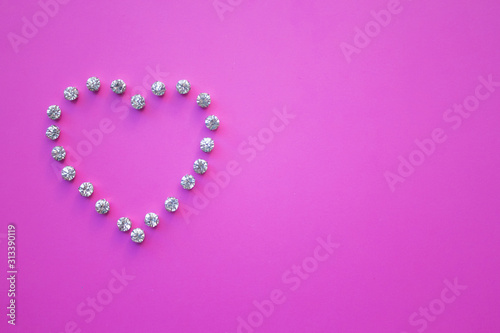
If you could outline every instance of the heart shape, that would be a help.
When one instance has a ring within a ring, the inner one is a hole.
[[[140,94],[136,94],[131,97],[130,104],[133,108],[140,111],[146,106],[146,98]],[[126,84],[122,79],[117,79],[111,82],[110,87],[116,95],[123,95],[127,88]],[[200,158],[195,161],[193,165],[194,172],[199,175],[203,175],[208,170],[208,162]],[[78,99],[80,92],[76,87],[69,87],[64,90],[64,98],[69,101],[75,103]],[[201,93],[196,97],[196,102],[201,109],[205,109],[211,104],[211,96],[207,93]],[[152,84],[151,89],[152,93],[159,98],[164,95],[166,91],[166,86],[162,81],[157,81]],[[73,166],[67,165],[62,169],[61,174],[62,178],[67,181],[73,181],[76,176],[76,171]],[[97,93],[101,87],[101,80],[96,77],[92,77],[87,80],[86,86],[91,93]],[[52,157],[57,161],[61,162],[65,160],[67,153],[63,146],[55,146],[52,150]],[[56,121],[61,117],[62,111],[60,106],[56,105],[50,105],[47,110],[47,114],[50,119]],[[181,179],[181,186],[186,190],[190,190],[194,187],[196,182],[194,176],[190,174],[186,174]],[[94,189],[94,185],[87,181],[80,184],[79,189],[81,196],[86,197],[92,196]],[[100,214],[107,214],[110,209],[110,203],[105,199],[99,199],[95,205],[95,210]],[[48,127],[46,131],[46,136],[53,141],[57,140],[61,134],[61,130],[58,126],[53,124]],[[220,124],[218,117],[214,115],[209,115],[205,120],[205,126],[212,131],[216,131]],[[210,137],[205,137],[200,142],[200,149],[205,153],[210,153],[214,147],[214,140]],[[144,222],[148,227],[155,228],[159,223],[159,218],[157,214],[150,212],[145,215]],[[120,217],[117,222],[118,229],[123,232],[127,232],[131,230],[132,222],[128,217]],[[165,209],[169,212],[174,213],[179,207],[179,200],[174,197],[168,197],[165,201]],[[190,83],[186,80],[179,80],[176,85],[177,92],[182,95],[187,95],[191,89]],[[131,233],[131,239],[136,243],[142,243],[145,238],[144,230],[140,228],[134,228]]]

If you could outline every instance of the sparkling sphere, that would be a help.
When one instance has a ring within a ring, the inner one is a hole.
[[[207,128],[213,131],[217,130],[217,129],[219,126],[220,122],[218,118],[214,115],[209,115],[205,120],[205,124]]]
[[[191,174],[190,176],[189,174],[182,177],[181,182],[182,187],[187,190],[191,190],[195,185],[195,179]]]
[[[64,97],[66,100],[73,101],[77,99],[78,97],[78,89],[74,87],[67,87],[64,91]]]
[[[61,172],[62,178],[65,180],[70,181],[74,179],[76,175],[76,173],[75,169],[71,166],[67,166],[63,168]]]
[[[90,77],[87,81],[86,85],[89,90],[93,92],[97,92],[99,90],[100,86],[100,82],[99,78],[95,77]]]
[[[153,213],[148,213],[147,215],[146,213],[145,219],[144,221],[147,226],[155,228],[159,223],[159,218],[157,214]]]
[[[203,152],[208,153],[212,151],[214,147],[214,143],[213,139],[209,138],[203,138],[200,143],[200,147]]]
[[[66,155],[66,153],[65,149],[61,146],[57,146],[53,148],[51,153],[53,158],[57,161],[61,161],[65,159]]]
[[[111,89],[117,94],[122,94],[124,93],[126,89],[126,85],[124,81],[120,79],[118,79],[111,82]]]
[[[108,213],[110,209],[110,205],[108,201],[104,199],[101,199],[97,201],[95,205],[95,210],[100,214],[106,214]]]
[[[141,243],[143,242],[145,238],[145,234],[143,230],[140,228],[135,228],[131,233],[131,238],[133,242],[137,243]]]
[[[194,171],[199,174],[203,174],[207,171],[208,165],[208,164],[205,160],[201,159],[199,159],[195,161],[193,167]]]
[[[118,219],[117,224],[119,230],[123,232],[130,230],[131,226],[131,222],[129,218],[125,217],[122,217]]]
[[[131,106],[138,110],[143,109],[145,105],[145,101],[144,97],[139,94],[132,96],[131,101]]]
[[[94,188],[92,183],[88,182],[84,182],[79,186],[79,190],[80,194],[84,197],[89,197],[93,194]]]
[[[59,127],[55,125],[52,125],[48,127],[46,131],[46,135],[49,139],[54,140],[55,140],[59,137],[60,133],[60,129]]]
[[[207,93],[200,93],[197,98],[197,103],[200,107],[205,108],[206,108],[210,105],[211,101],[210,95]]]
[[[189,82],[186,80],[179,80],[177,84],[176,85],[176,90],[181,94],[187,94],[190,90],[191,87]]]
[[[55,105],[50,105],[47,110],[47,114],[50,119],[55,120],[59,119],[61,115],[61,110],[59,106]]]
[[[157,81],[152,84],[151,89],[154,95],[159,96],[161,96],[165,94],[166,90],[165,84],[163,82]]]
[[[177,198],[173,197],[168,197],[165,202],[165,206],[166,210],[170,212],[174,212],[178,209],[179,205],[179,202]]]

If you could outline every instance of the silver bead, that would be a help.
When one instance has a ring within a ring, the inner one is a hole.
[[[189,190],[191,190],[195,185],[195,179],[192,175],[186,174],[188,175],[183,176],[181,180],[181,185],[184,189]]]
[[[115,92],[117,94],[122,94],[124,93],[126,89],[126,85],[124,81],[120,79],[118,79],[113,81],[112,80],[111,86],[110,86],[114,93]]]
[[[89,90],[93,92],[97,92],[99,90],[100,86],[100,82],[99,78],[95,77],[90,77],[87,81],[86,85]]]
[[[131,100],[131,104],[135,109],[139,110],[143,109],[145,105],[145,101],[144,97],[139,94],[132,96]]]
[[[145,234],[143,230],[140,228],[135,228],[131,233],[131,239],[136,243],[141,243],[143,242],[145,238]]]
[[[217,129],[219,126],[220,122],[218,118],[214,115],[209,115],[205,120],[205,124],[207,128],[213,131],[217,130]]]
[[[159,223],[159,218],[157,214],[153,213],[148,213],[147,215],[146,213],[145,219],[144,221],[147,226],[155,228]]]
[[[74,179],[76,175],[76,173],[75,169],[71,166],[67,166],[63,168],[61,172],[62,178],[65,180],[70,181]]]
[[[190,90],[191,87],[189,82],[186,80],[179,80],[177,84],[176,85],[176,90],[181,94],[187,94]]]
[[[209,94],[207,93],[200,93],[197,98],[197,103],[200,107],[205,108],[206,108],[210,105],[211,101],[211,98]]]
[[[203,138],[200,143],[200,147],[203,152],[208,153],[212,151],[214,147],[214,140],[210,138]]]
[[[66,155],[66,153],[65,149],[61,146],[57,146],[53,148],[51,153],[53,158],[57,161],[61,161],[65,159]]]
[[[205,160],[201,159],[199,159],[195,161],[193,167],[194,171],[199,174],[203,174],[207,171],[208,165],[208,164]]]
[[[179,202],[177,198],[173,197],[168,197],[165,202],[165,206],[166,210],[170,212],[174,212],[178,209],[179,205]]]
[[[61,110],[59,106],[55,105],[50,105],[47,110],[47,114],[50,119],[55,120],[59,119],[61,115]]]
[[[161,96],[165,94],[166,90],[165,84],[163,82],[157,81],[152,84],[151,89],[154,95],[159,96]]]
[[[55,125],[52,125],[48,127],[46,131],[46,135],[49,139],[54,140],[56,140],[60,135],[60,129],[59,127]]]
[[[84,182],[79,186],[79,190],[80,194],[84,197],[89,197],[93,194],[94,188],[92,183],[88,182]]]
[[[64,97],[66,100],[73,101],[77,99],[79,93],[77,88],[73,87],[67,87],[64,91]]]
[[[101,199],[97,201],[95,205],[95,210],[100,214],[106,214],[108,213],[110,209],[110,205],[108,201],[104,199]]]
[[[130,230],[131,226],[131,222],[129,218],[125,217],[122,217],[118,219],[117,224],[119,230],[123,232]]]

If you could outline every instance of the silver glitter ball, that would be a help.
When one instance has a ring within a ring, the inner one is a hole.
[[[159,96],[161,96],[165,94],[166,90],[165,84],[163,82],[157,81],[152,84],[151,89],[154,95]]]
[[[125,217],[122,217],[118,219],[117,224],[119,230],[123,232],[130,230],[131,226],[131,221],[129,218]]]
[[[61,115],[61,110],[59,106],[55,105],[50,105],[47,110],[47,114],[50,119],[55,120],[59,119]]]
[[[159,223],[159,218],[157,214],[153,213],[149,213],[147,214],[146,215],[144,221],[147,226],[155,228]]]
[[[203,152],[208,153],[212,151],[214,147],[214,140],[210,138],[203,138],[200,143],[200,147]]]
[[[205,120],[205,124],[207,128],[213,131],[217,130],[220,124],[220,122],[217,116],[213,115],[209,115]]]
[[[145,101],[144,97],[139,94],[132,96],[131,101],[131,106],[138,110],[143,109],[145,105]]]
[[[80,194],[84,197],[89,197],[93,194],[94,188],[92,183],[88,182],[84,182],[79,186],[79,190]]]
[[[198,105],[203,108],[207,108],[210,104],[211,102],[211,98],[209,94],[207,93],[200,93],[197,98],[197,100],[196,100]]]
[[[187,94],[190,90],[191,87],[189,82],[186,80],[179,80],[177,84],[176,85],[176,90],[181,94]]]
[[[112,80],[111,86],[110,86],[114,93],[115,92],[117,94],[122,94],[124,93],[126,89],[126,85],[124,81],[120,79],[118,79],[113,81]]]
[[[201,159],[199,159],[195,161],[193,167],[194,171],[199,174],[203,174],[207,171],[208,165],[208,164],[205,160]]]
[[[91,77],[87,80],[86,84],[87,88],[91,91],[93,92],[97,92],[99,90],[100,86],[100,82],[99,78],[95,77]]]
[[[133,242],[137,243],[141,243],[143,242],[145,238],[145,234],[143,230],[140,228],[135,228],[131,233],[131,238]]]
[[[48,127],[46,131],[46,135],[49,139],[54,140],[56,140],[60,135],[60,129],[59,127],[55,125],[52,125]]]
[[[65,159],[66,155],[66,153],[65,149],[61,146],[57,146],[53,148],[51,153],[53,158],[57,161],[61,161]]]
[[[77,99],[79,93],[77,88],[73,87],[67,87],[64,91],[64,97],[66,100],[73,101]]]
[[[179,205],[179,202],[177,198],[173,197],[168,197],[165,202],[165,206],[166,210],[170,212],[174,212],[178,209]]]
[[[73,180],[75,177],[76,173],[75,169],[71,166],[67,166],[62,169],[61,174],[63,179],[69,181]]]
[[[195,179],[192,175],[186,174],[188,175],[183,176],[181,180],[181,184],[183,188],[187,190],[191,190],[195,185]]]
[[[108,201],[104,199],[101,199],[97,201],[95,205],[95,210],[100,214],[106,214],[108,213],[110,209],[110,205]]]

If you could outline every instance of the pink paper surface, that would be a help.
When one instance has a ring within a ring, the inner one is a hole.
[[[500,286],[498,282],[500,241],[499,168],[500,74],[499,7],[498,1],[346,1],[74,1],[4,1],[1,6],[2,103],[0,253],[3,281],[0,285],[1,332],[395,332],[500,332]],[[210,167],[191,192],[181,189],[180,180],[197,158],[206,158]],[[139,246],[117,229],[116,220],[124,215],[146,231],[146,241]],[[8,297],[8,225],[15,225],[15,297]],[[84,180],[93,182],[96,190],[90,199],[81,197],[77,188]],[[203,126],[206,115],[217,114],[222,126],[214,133]],[[146,107],[141,112],[130,107],[130,97],[138,92],[146,98]],[[109,90],[110,82],[119,77],[128,84],[123,97]],[[74,165],[77,176],[71,183],[61,180],[60,171],[64,165]],[[69,150],[65,162],[53,161],[50,151],[57,144]],[[196,105],[196,96],[203,91],[210,93],[213,102],[205,111]],[[184,97],[174,91],[178,79],[189,79],[193,89]],[[45,137],[45,129],[53,123],[62,128],[61,136],[55,143]],[[112,204],[108,215],[97,215],[93,204],[103,197]],[[154,96],[149,88],[156,79],[165,82],[168,92],[162,97]],[[180,209],[172,214],[164,209],[164,200],[171,195],[180,199]],[[62,119],[53,122],[45,115],[48,105],[61,105]],[[198,149],[201,138],[213,137],[216,148],[208,155]],[[95,75],[103,82],[98,94],[86,90],[85,81]],[[75,103],[63,99],[64,88],[75,85],[81,94]],[[157,212],[161,222],[155,230],[143,224],[147,212]],[[15,326],[8,323],[9,300],[15,299]]]

